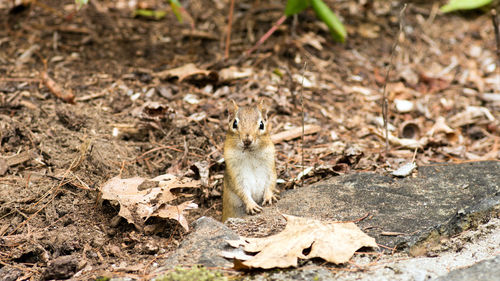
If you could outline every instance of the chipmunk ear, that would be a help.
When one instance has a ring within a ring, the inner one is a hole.
[[[263,119],[267,121],[268,114],[269,110],[269,105],[267,101],[265,99],[261,98],[260,98],[257,106],[262,115]]]
[[[234,118],[239,107],[237,106],[236,102],[232,99],[230,99],[230,103],[229,101],[227,105],[229,115],[228,117],[230,122],[233,118]]]

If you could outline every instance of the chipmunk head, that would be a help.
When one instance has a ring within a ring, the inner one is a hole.
[[[248,106],[238,107],[234,100],[231,100],[233,104],[229,106],[229,125],[228,132],[233,135],[238,137],[238,146],[244,149],[251,149],[254,147],[259,145],[260,140],[260,136],[268,134],[267,113],[267,108],[262,100],[255,106]]]

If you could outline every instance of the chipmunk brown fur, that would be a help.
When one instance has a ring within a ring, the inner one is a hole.
[[[229,111],[229,124],[224,145],[224,155],[226,166],[224,177],[222,222],[231,217],[242,217],[248,214],[255,214],[261,212],[263,208],[259,205],[271,204],[277,201],[277,194],[276,181],[277,177],[275,165],[275,150],[269,134],[269,125],[267,121],[267,110],[262,99],[257,105],[240,107],[233,101]]]

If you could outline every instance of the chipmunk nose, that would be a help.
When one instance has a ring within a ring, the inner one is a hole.
[[[251,137],[248,135],[246,135],[243,140],[243,143],[245,147],[247,147],[251,145],[253,141]]]

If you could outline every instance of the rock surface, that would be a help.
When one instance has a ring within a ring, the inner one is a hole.
[[[337,177],[327,182],[283,192],[280,201],[274,206],[265,208],[262,214],[241,219],[231,220],[226,225],[209,218],[202,218],[194,223],[194,229],[181,244],[178,251],[171,255],[163,269],[179,265],[202,264],[206,266],[232,267],[232,263],[219,256],[220,251],[228,248],[225,240],[238,238],[237,234],[244,236],[261,237],[276,233],[284,227],[285,222],[281,214],[287,214],[325,220],[348,221],[368,216],[357,224],[368,234],[376,238],[378,243],[403,250],[393,256],[387,255],[379,262],[385,266],[372,265],[367,272],[349,272],[335,273],[317,266],[312,269],[291,270],[258,274],[250,277],[265,280],[297,279],[307,276],[322,280],[336,279],[349,280],[356,278],[371,280],[424,280],[459,273],[447,272],[454,269],[471,266],[487,272],[493,271],[493,266],[499,266],[496,261],[473,265],[482,260],[492,258],[500,252],[500,164],[497,160],[457,164],[442,164],[419,167],[416,177],[398,178],[370,173],[358,173]],[[357,256],[353,261],[361,266],[373,262],[370,258]],[[415,258],[410,256],[428,256]]]
[[[460,164],[443,164],[419,167],[417,177],[397,178],[371,173],[358,173],[337,177],[329,181],[284,192],[276,207],[267,208],[262,215],[247,218],[254,223],[259,220],[267,221],[271,225],[277,225],[280,213],[319,219],[345,221],[355,220],[369,214],[367,218],[357,224],[370,235],[376,238],[377,242],[390,247],[396,246],[400,249],[409,249],[415,255],[425,255],[443,237],[448,237],[488,221],[490,217],[498,216],[500,209],[500,161],[485,161]]]
[[[467,268],[459,269],[452,271],[448,274],[444,276],[437,278],[436,281],[466,281],[470,280],[481,281],[500,280],[500,255],[492,259],[485,260]]]
[[[158,272],[177,266],[201,264],[207,267],[232,267],[233,263],[220,256],[221,250],[231,250],[226,241],[238,239],[238,235],[226,226],[220,222],[208,217],[201,217],[193,223],[193,230],[181,243],[177,251],[170,255],[164,263],[164,266],[159,269]]]

